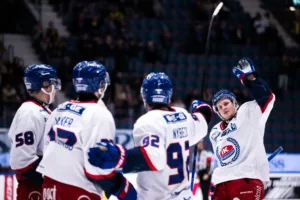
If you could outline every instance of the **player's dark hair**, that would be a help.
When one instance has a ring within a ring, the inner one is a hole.
[[[77,99],[75,100],[82,101],[91,101],[93,100],[98,101],[98,98],[94,95],[96,94],[90,93],[78,93],[77,95]]]
[[[166,104],[148,104],[149,107],[151,107],[151,110],[162,109],[166,109],[170,111],[174,110],[168,105]]]

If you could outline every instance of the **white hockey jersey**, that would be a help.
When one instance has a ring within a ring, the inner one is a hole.
[[[208,128],[206,120],[204,118],[201,114],[197,113],[192,116],[185,109],[177,107],[173,107],[174,111],[154,110],[148,112],[137,120],[134,126],[133,134],[135,145],[144,147],[143,155],[148,165],[151,169],[157,171],[146,171],[138,173],[137,183],[138,199],[141,200],[157,200],[178,199],[182,200],[185,196],[186,199],[192,199],[192,195],[190,187],[188,168],[189,147],[198,143],[201,139],[207,135]]]
[[[264,182],[269,181],[269,166],[263,140],[265,125],[269,115],[273,107],[275,99],[275,95],[271,94],[270,100],[265,107],[266,109],[262,111],[260,107],[255,100],[247,102],[241,105],[237,112],[236,116],[229,122],[227,127],[224,129],[222,122],[219,123],[213,127],[210,133],[210,140],[212,144],[215,155],[218,161],[218,167],[213,171],[212,183],[217,184],[231,180],[234,180],[242,178],[250,178],[259,179]]]
[[[10,161],[10,165],[13,170],[17,171],[27,171],[30,167],[39,157],[43,155],[44,143],[43,144],[44,136],[44,130],[46,122],[51,112],[48,108],[44,107],[44,109],[41,105],[34,101],[26,101],[20,107],[15,115],[12,123],[8,133],[11,142]]]
[[[45,135],[47,135],[44,156],[37,169],[42,174],[62,183],[67,184],[81,188],[89,192],[94,193],[102,197],[102,189],[88,180],[87,176],[91,178],[98,179],[109,177],[114,174],[114,170],[103,170],[97,167],[92,166],[88,161],[88,152],[90,147],[94,147],[96,143],[104,140],[113,141],[115,134],[115,124],[112,115],[104,104],[98,104],[94,101],[87,102],[68,101],[60,105],[54,110],[49,119],[46,126]]]

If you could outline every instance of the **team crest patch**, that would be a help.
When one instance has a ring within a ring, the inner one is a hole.
[[[222,148],[217,147],[216,151],[217,153],[217,157],[219,161],[221,166],[225,166],[230,164],[235,161],[236,161],[240,154],[240,147],[238,143],[235,139],[229,137],[229,138],[225,139],[229,142],[228,143],[227,145],[222,147]]]

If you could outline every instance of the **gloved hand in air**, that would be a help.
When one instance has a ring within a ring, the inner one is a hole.
[[[233,67],[232,70],[233,72],[241,81],[243,84],[243,79],[249,75],[252,74],[257,75],[253,62],[248,58],[242,58],[244,59],[240,59],[237,65],[238,66]]]

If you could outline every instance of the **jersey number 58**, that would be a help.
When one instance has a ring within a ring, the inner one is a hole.
[[[15,137],[16,147],[19,147],[25,144],[26,145],[30,145],[34,144],[34,137],[33,132],[29,131],[26,132],[17,134]]]

